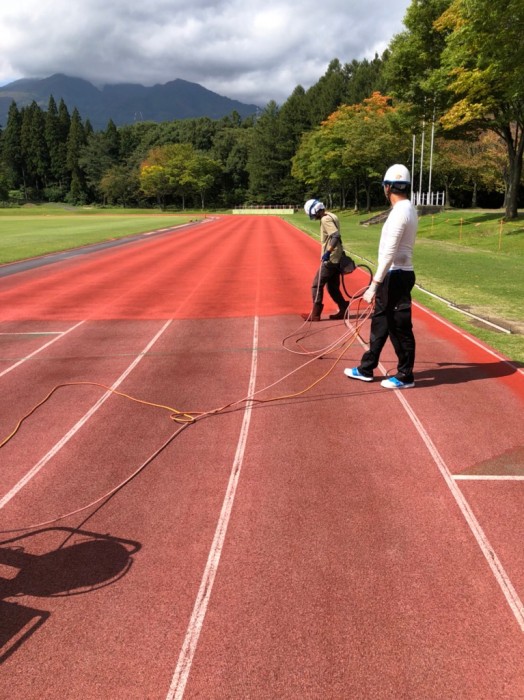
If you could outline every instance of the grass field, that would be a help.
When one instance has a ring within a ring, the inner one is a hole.
[[[155,213],[150,210],[96,209],[84,207],[75,208],[46,205],[44,206],[0,209],[0,264],[42,255],[48,253],[77,247],[110,239],[115,239],[166,227],[178,225],[203,218],[203,214],[189,214],[185,215],[161,213]]]
[[[524,219],[501,224],[501,212],[471,211],[450,211],[421,217],[415,252],[417,287],[414,292],[415,299],[477,337],[515,362],[524,365]],[[148,210],[103,209],[47,205],[43,206],[0,209],[0,264],[98,242],[197,220],[203,217],[203,213],[165,213]],[[367,261],[373,268],[376,264],[381,224],[365,226],[360,224],[370,216],[340,211],[342,234],[345,248],[358,260]],[[319,222],[311,222],[301,211],[291,216],[283,217],[318,240]],[[496,330],[458,311],[456,307],[513,331],[509,333]]]
[[[434,215],[421,216],[414,258],[417,283],[413,296],[418,301],[485,342],[515,362],[524,366],[524,219],[501,224],[501,212],[493,212],[464,210],[460,211],[447,211]],[[344,212],[339,212],[344,246],[354,257],[369,262],[372,268],[376,266],[381,224],[361,225],[370,216]],[[318,240],[319,224],[300,213],[287,219]],[[508,333],[496,330],[457,310],[454,306],[512,331]]]

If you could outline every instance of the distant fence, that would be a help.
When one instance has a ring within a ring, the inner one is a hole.
[[[436,206],[445,207],[445,192],[412,192],[412,201],[415,205],[420,206]]]
[[[243,206],[235,207],[232,211],[233,214],[256,214],[261,215],[288,214],[286,215],[294,214],[299,207],[292,205],[241,205]]]

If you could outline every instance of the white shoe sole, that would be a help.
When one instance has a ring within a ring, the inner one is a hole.
[[[400,390],[405,389],[412,388],[416,385],[415,384],[414,382],[410,383],[406,383],[399,386],[396,386],[390,383],[388,379],[386,379],[381,381],[381,386],[388,389],[395,389]]]

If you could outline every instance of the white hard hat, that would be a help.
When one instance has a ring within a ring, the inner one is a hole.
[[[406,189],[411,182],[410,173],[408,169],[402,164],[395,164],[388,168],[384,176],[383,185],[388,184],[395,188],[402,190]]]
[[[304,210],[306,214],[311,219],[315,218],[316,213],[321,210],[325,210],[325,207],[323,203],[316,199],[311,199],[306,202],[304,206]]]

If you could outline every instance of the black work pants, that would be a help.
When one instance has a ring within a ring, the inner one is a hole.
[[[329,262],[322,262],[313,280],[312,287],[312,298],[314,303],[322,304],[324,288],[326,285],[329,294],[338,307],[342,308],[346,306],[346,301],[340,290],[340,278],[341,274],[338,265]]]
[[[400,381],[409,383],[413,381],[413,370],[415,358],[415,339],[412,326],[411,303],[411,291],[415,283],[415,273],[411,271],[395,270],[387,274],[382,284],[378,287],[375,299],[375,307],[371,319],[370,345],[368,351],[363,354],[358,370],[364,375],[372,376],[374,369],[378,366],[380,354],[389,336],[398,359],[396,376]]]

